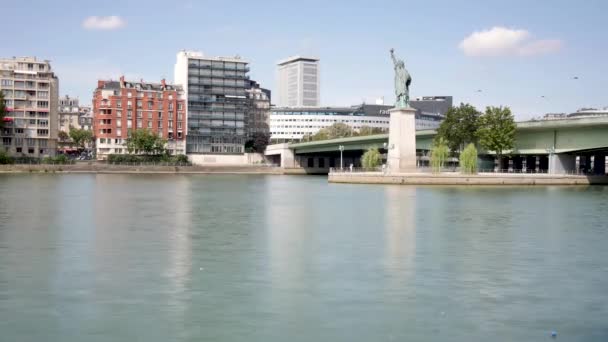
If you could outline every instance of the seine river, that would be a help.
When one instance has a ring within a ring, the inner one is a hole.
[[[550,341],[553,330],[561,341],[608,341],[608,187],[422,187],[328,184],[325,177],[218,175],[23,175],[0,175],[0,341],[454,341]]]

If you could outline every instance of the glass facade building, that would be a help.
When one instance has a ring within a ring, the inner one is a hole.
[[[238,57],[204,57],[201,53],[181,51],[177,56],[177,62],[175,68],[175,83],[183,85],[187,98],[187,118],[186,153],[237,154],[243,153],[246,136],[246,117],[248,106],[247,91],[250,86],[248,72],[248,63]]]

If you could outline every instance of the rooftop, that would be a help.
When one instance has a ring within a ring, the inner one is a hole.
[[[241,63],[250,63],[246,60],[242,59],[239,55],[233,56],[223,56],[209,57],[205,56],[203,52],[197,51],[193,51],[183,50],[177,53],[178,59],[180,56],[184,56],[188,58],[203,60],[218,61],[230,62]]]
[[[308,57],[297,55],[296,56],[292,56],[277,62],[277,65],[283,65],[294,62],[299,61],[318,62],[320,59],[316,57]]]
[[[180,90],[183,88],[179,85],[174,85],[162,82],[161,83],[139,82],[126,81],[122,80],[118,81],[112,80],[104,80],[101,89],[108,89],[114,90],[122,88],[121,82],[124,82],[124,88],[134,88],[138,90],[158,91],[169,90]]]

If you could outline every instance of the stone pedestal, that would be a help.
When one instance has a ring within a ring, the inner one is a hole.
[[[416,147],[415,124],[415,117],[416,109],[412,108],[395,108],[390,110],[390,120],[388,150],[388,156],[387,160],[390,172],[416,172]]]

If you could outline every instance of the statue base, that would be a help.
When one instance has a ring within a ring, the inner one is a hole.
[[[388,156],[387,161],[390,172],[416,172],[417,167],[416,150],[415,119],[416,109],[408,107],[406,108],[394,108],[389,110],[390,116],[388,152]]]

